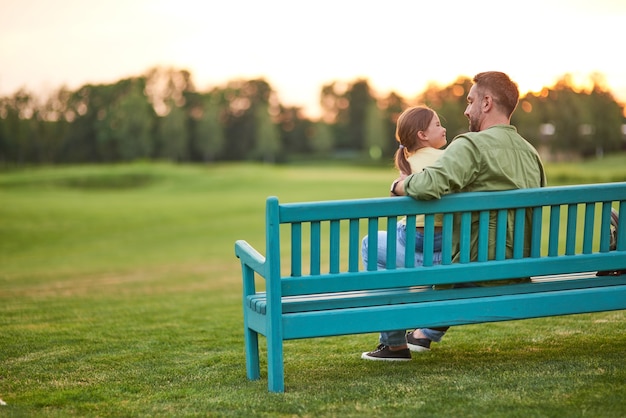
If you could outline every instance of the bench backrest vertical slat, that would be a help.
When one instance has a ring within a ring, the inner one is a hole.
[[[366,269],[369,271],[376,271],[377,269],[378,233],[378,217],[373,217],[367,219],[368,225],[367,229],[368,231],[368,259]]]
[[[506,257],[506,245],[508,218],[508,210],[502,209],[497,211],[496,225],[495,260],[504,260]]]
[[[626,250],[626,227],[624,226],[626,223],[626,200],[621,200],[619,205],[618,214],[620,220],[622,220],[618,222],[617,241],[616,249],[620,251]]]
[[[349,248],[348,253],[349,260],[348,261],[348,272],[355,272],[359,271],[360,259],[361,237],[360,239],[359,218],[353,218],[349,220],[349,231],[348,244]]]
[[[296,277],[300,277],[302,274],[302,225],[299,221],[291,224],[291,276]]]
[[[471,225],[472,221],[471,217],[472,213],[470,212],[461,212],[460,239],[460,250],[459,263],[469,263],[470,261],[471,233]]]
[[[407,251],[405,251],[405,267],[415,267],[415,262],[414,251],[410,251],[407,249],[414,249],[416,245],[416,233],[411,231],[416,231],[416,216],[409,216],[406,220],[406,247]]]
[[[519,259],[524,257],[525,236],[526,210],[525,208],[517,208],[514,213],[514,219],[513,242],[513,258]]]
[[[481,211],[479,215],[479,224],[478,247],[478,252],[477,261],[487,261],[489,253],[489,235],[490,211]]]
[[[575,254],[576,247],[577,229],[577,224],[578,204],[569,204],[567,207],[567,221],[566,236],[565,255],[571,255]]]
[[[340,270],[340,220],[331,220],[330,223],[330,246],[329,251],[330,269],[330,273],[338,273]]]
[[[454,215],[451,213],[447,213],[443,216],[442,239],[442,264],[447,265],[451,264],[452,260],[452,239],[454,219]]]
[[[611,234],[610,225],[610,221],[612,206],[612,202],[606,201],[601,203],[601,222],[602,226],[600,230],[600,252],[605,252],[609,251],[610,247],[610,232]]]
[[[602,215],[602,223],[603,227],[600,232],[600,252],[605,252],[609,251],[610,247],[610,221],[612,205],[612,202],[603,202],[601,211]]]
[[[541,255],[542,233],[543,229],[543,207],[539,206],[532,209],[532,218],[531,241],[531,249],[530,256],[534,258],[539,258]]]
[[[396,262],[397,248],[396,244],[397,236],[397,217],[393,216],[387,218],[387,232],[386,251],[387,269],[396,269]]]
[[[312,221],[310,224],[311,229],[310,240],[310,275],[319,275],[321,271],[320,269],[321,263],[321,221]]]
[[[595,226],[595,203],[586,203],[585,206],[584,224],[583,247],[583,254],[590,254],[593,249],[593,242]]]
[[[559,239],[560,223],[560,205],[550,205],[550,216],[549,235],[548,252],[548,256],[557,256],[558,254]]]
[[[435,220],[435,217],[432,213],[425,216],[424,233],[423,256],[423,264],[425,267],[429,267],[433,265],[434,247]]]

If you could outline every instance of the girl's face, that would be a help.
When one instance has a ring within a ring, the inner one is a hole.
[[[440,120],[436,112],[433,117],[428,127],[425,131],[421,131],[423,134],[422,140],[429,146],[435,148],[441,148],[447,144],[446,133],[446,129],[441,125]]]

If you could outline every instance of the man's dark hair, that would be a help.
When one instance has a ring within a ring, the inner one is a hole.
[[[518,103],[519,97],[519,90],[517,84],[512,81],[507,74],[500,72],[490,71],[477,74],[473,79],[476,86],[484,93],[488,91],[491,95],[496,106],[497,106],[510,117],[513,113]]]

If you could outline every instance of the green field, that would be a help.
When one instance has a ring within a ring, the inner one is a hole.
[[[0,398],[8,405],[0,406],[0,416],[401,416],[626,417],[626,311],[458,327],[429,353],[415,356],[410,364],[382,364],[360,360],[360,353],[376,346],[377,334],[338,337],[286,342],[286,394],[268,394],[265,369],[259,382],[246,381],[240,294],[240,267],[234,255],[234,241],[242,238],[264,251],[264,198],[276,194],[283,202],[385,196],[394,174],[392,168],[327,165],[277,166],[249,164],[181,165],[138,163],[125,165],[50,167],[0,171]],[[547,166],[550,184],[626,181],[626,156],[621,155],[590,163]]]

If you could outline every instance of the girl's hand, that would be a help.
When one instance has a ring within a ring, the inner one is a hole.
[[[403,196],[404,194],[404,188],[403,186],[404,180],[407,176],[406,174],[402,173],[401,172],[400,177],[398,177],[392,184],[390,190],[390,196]]]

